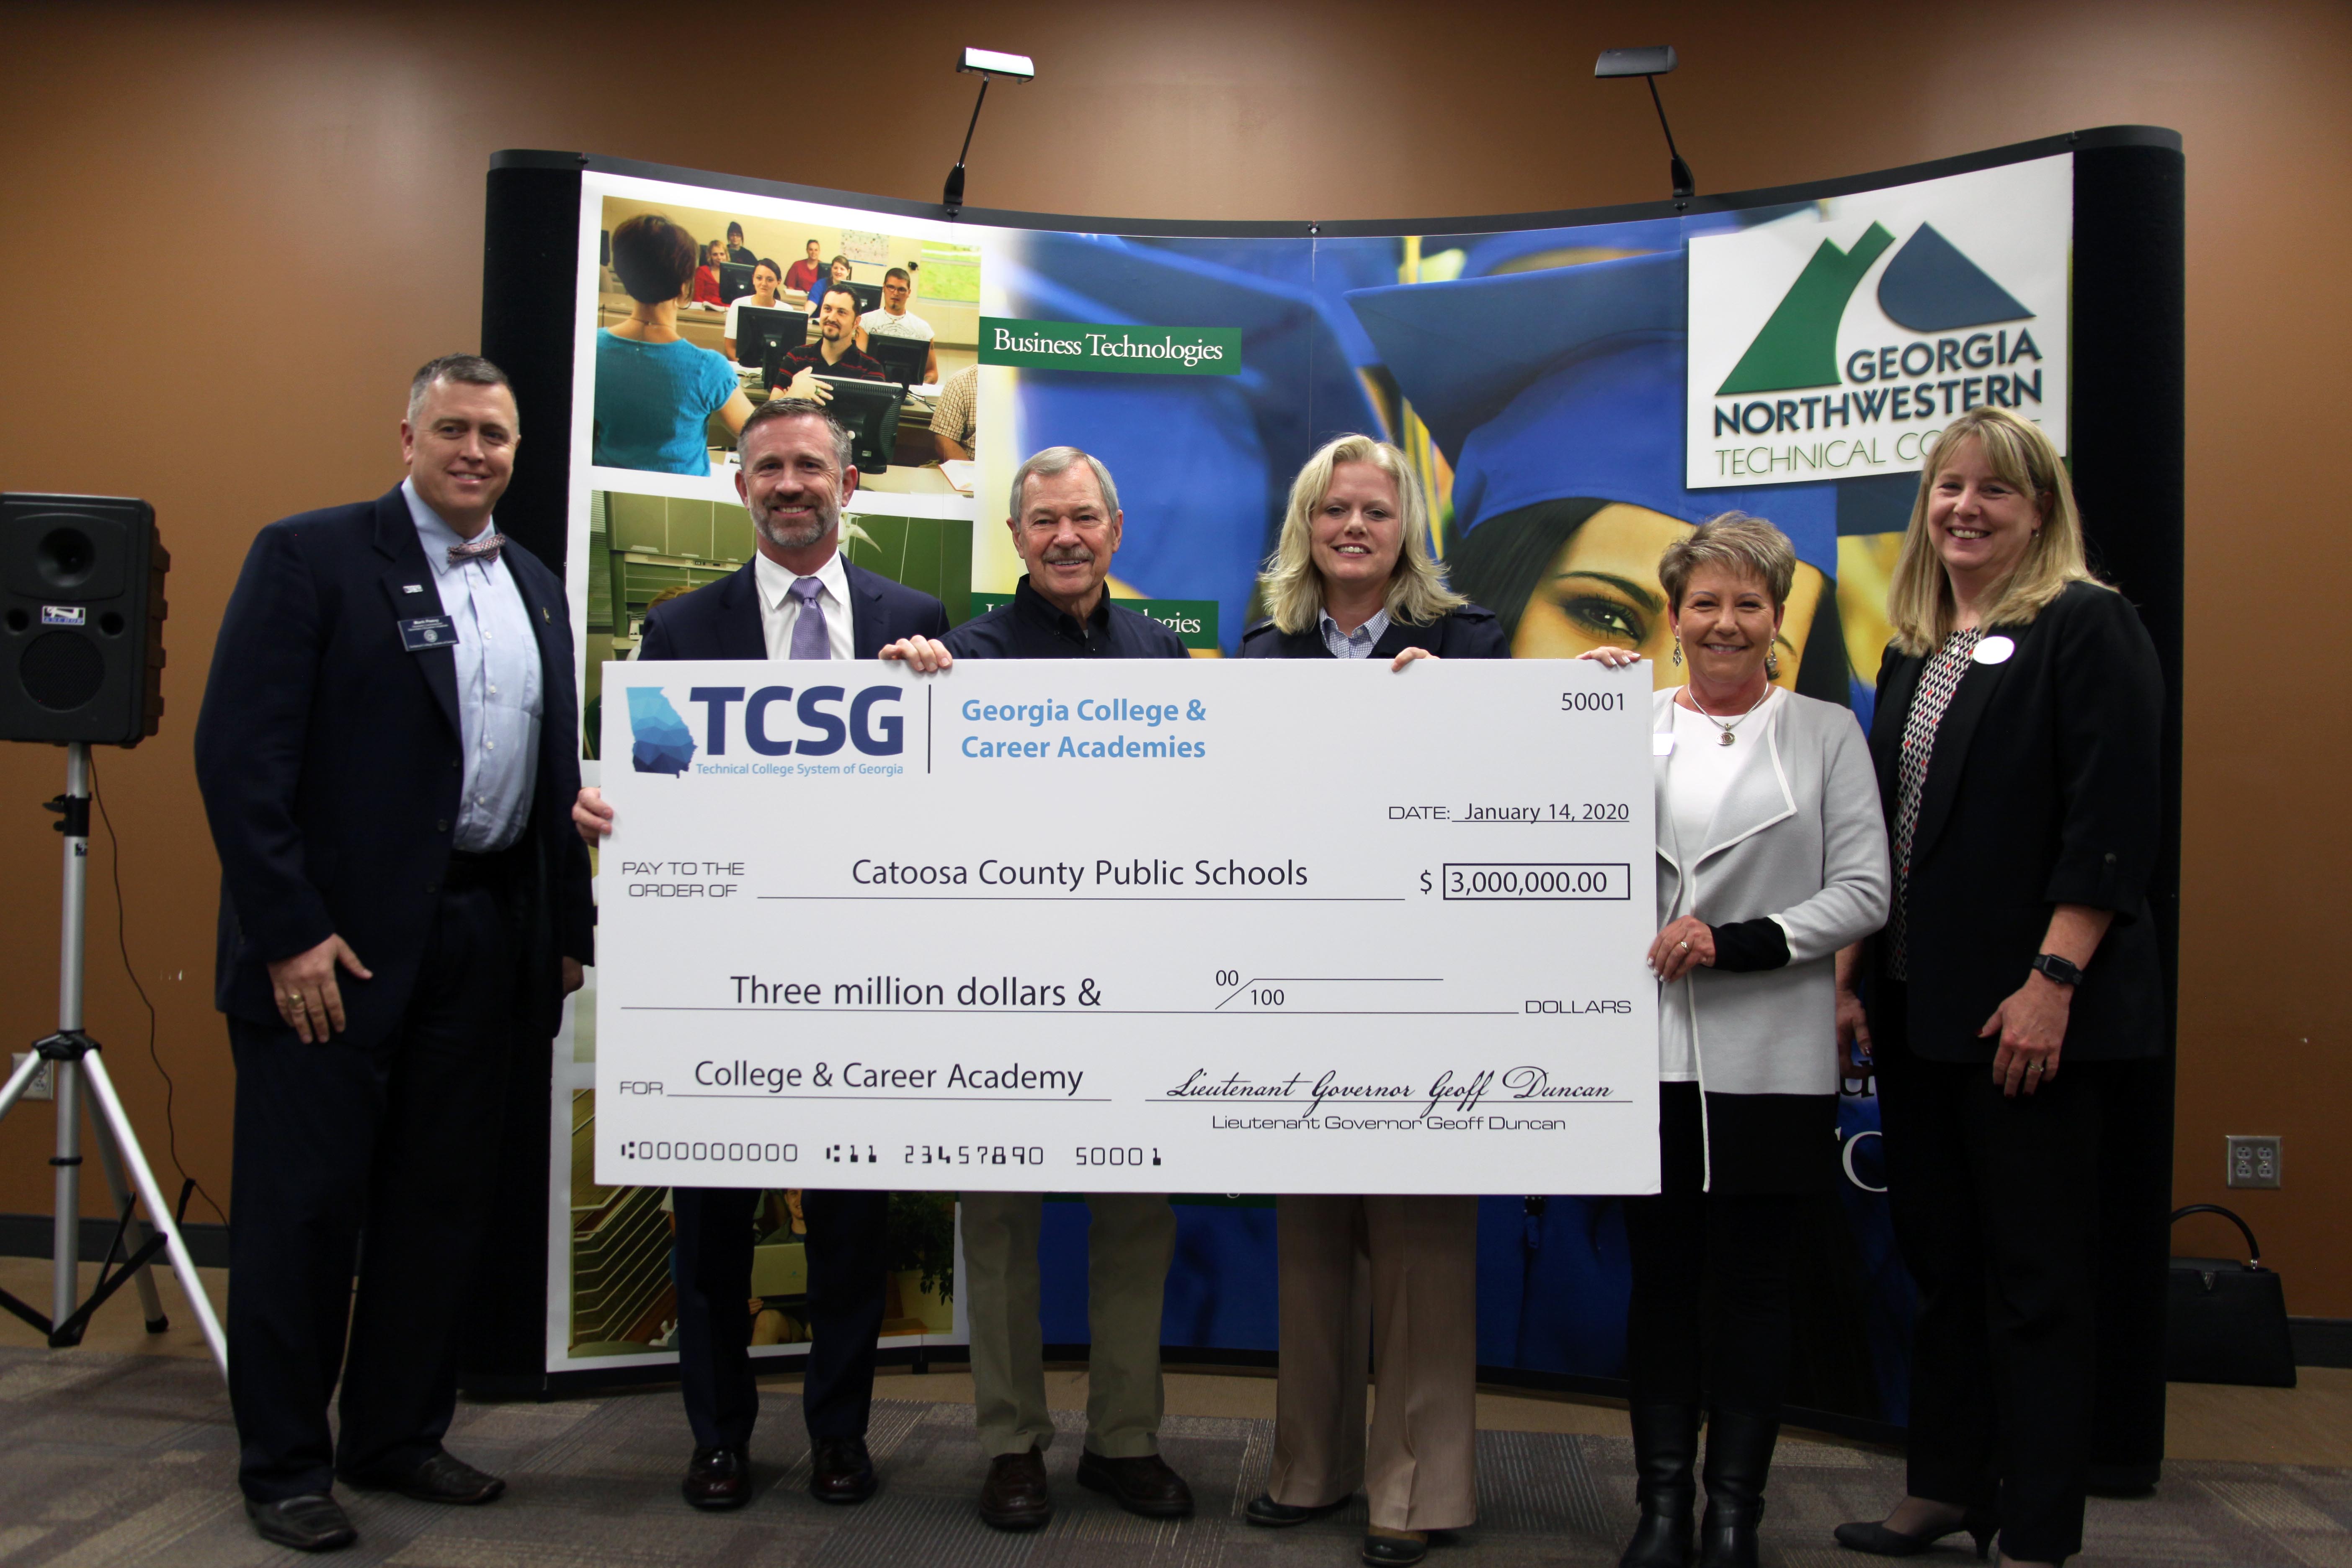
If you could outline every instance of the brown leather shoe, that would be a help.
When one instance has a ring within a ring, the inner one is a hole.
[[[1193,1512],[1193,1498],[1186,1482],[1156,1454],[1129,1458],[1110,1458],[1089,1451],[1082,1455],[1076,1475],[1080,1485],[1112,1497],[1127,1510],[1149,1518],[1187,1518]]]
[[[875,1494],[877,1485],[876,1473],[863,1436],[858,1437],[816,1440],[812,1457],[811,1495],[825,1503],[849,1505],[861,1503]]]
[[[687,1472],[680,1485],[685,1500],[700,1510],[725,1510],[742,1507],[750,1499],[750,1470],[747,1451],[721,1447],[698,1447],[694,1449]]]
[[[1001,1530],[1018,1531],[1040,1528],[1051,1519],[1052,1506],[1042,1455],[1034,1450],[995,1457],[981,1493],[979,1510],[983,1522]]]

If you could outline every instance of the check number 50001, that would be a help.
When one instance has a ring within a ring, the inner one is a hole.
[[[1623,863],[1448,863],[1440,869],[1443,896],[1446,900],[1624,900],[1630,898],[1631,867]]]

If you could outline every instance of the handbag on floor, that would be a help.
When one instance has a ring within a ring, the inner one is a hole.
[[[2240,1215],[2218,1205],[2196,1204],[2174,1211],[2171,1222],[2200,1213],[2219,1215],[2234,1224],[2245,1238],[2249,1260],[2175,1256],[2169,1259],[2166,1370],[2167,1381],[2291,1387],[2297,1382],[2281,1276],[2261,1265],[2255,1236]]]

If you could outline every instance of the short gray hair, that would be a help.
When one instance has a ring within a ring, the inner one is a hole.
[[[1096,458],[1072,446],[1058,446],[1041,450],[1028,458],[1016,470],[1010,486],[1010,519],[1017,522],[1022,515],[1025,485],[1032,476],[1052,477],[1062,473],[1082,461],[1089,468],[1097,482],[1106,513],[1116,515],[1119,510],[1116,485],[1107,467]]]
[[[436,383],[445,382],[468,385],[506,387],[512,397],[512,386],[505,373],[494,363],[478,355],[456,354],[436,357],[418,369],[412,379],[405,416],[412,427],[416,422],[428,389]]]
[[[1793,584],[1797,558],[1788,536],[1768,521],[1739,511],[1727,511],[1708,519],[1690,533],[1669,545],[1659,563],[1659,578],[1677,615],[1691,575],[1701,566],[1717,566],[1761,583],[1768,591],[1776,611],[1784,607]]]
[[[784,419],[812,417],[822,421],[831,434],[838,468],[845,471],[853,466],[855,445],[853,434],[822,404],[812,399],[772,396],[748,416],[736,437],[739,459],[749,437],[757,426]]]

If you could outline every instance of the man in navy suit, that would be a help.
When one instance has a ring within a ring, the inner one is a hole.
[[[544,1051],[593,950],[587,858],[566,820],[578,788],[577,716],[570,619],[560,579],[495,528],[491,511],[511,476],[520,420],[505,374],[479,357],[452,355],[417,372],[401,430],[408,479],[377,500],[300,514],[264,528],[251,547],[222,625],[195,736],[196,770],[223,872],[215,1000],[227,1017],[236,1071],[229,1322],[230,1381],[247,1510],[265,1539],[312,1552],[349,1545],[355,1534],[330,1491],[335,1478],[442,1504],[488,1503],[505,1487],[442,1448],[454,1408],[461,1307],[489,1213],[506,1079],[520,1052]],[[341,1434],[331,1439],[326,1410],[341,1373]]]
[[[870,658],[904,637],[944,637],[949,625],[940,601],[847,563],[838,550],[842,505],[857,487],[851,435],[815,401],[772,397],[740,431],[737,488],[755,528],[756,557],[730,576],[655,607],[645,626],[638,659]],[[748,1352],[755,1190],[677,1188],[673,1192],[681,1388],[696,1445],[681,1488],[688,1502],[701,1509],[740,1508],[749,1498],[748,1447],[759,1400]],[[812,1495],[827,1503],[856,1504],[871,1496],[877,1483],[865,1441],[885,1291],[886,1192],[803,1192],[812,1343],[803,1385],[803,1414],[812,1443]],[[612,830],[614,814],[595,788],[582,790],[573,818],[591,843]]]

